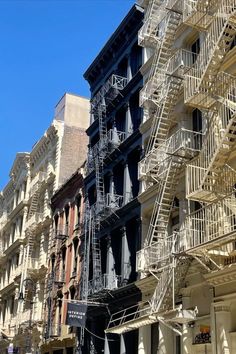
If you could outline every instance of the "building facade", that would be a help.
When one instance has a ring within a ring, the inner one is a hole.
[[[69,300],[79,299],[79,285],[81,273],[81,258],[79,252],[79,248],[81,241],[82,219],[83,215],[84,197],[83,174],[85,174],[82,167],[72,175],[65,184],[60,187],[53,196],[51,200],[51,206],[53,217],[53,234],[49,251],[50,255],[47,280],[47,289],[45,319],[45,328],[44,343],[41,347],[41,353],[72,353],[77,344],[77,333],[75,329],[66,325],[66,318],[67,304]]]
[[[112,315],[106,333],[122,335],[139,330],[139,340],[134,353],[157,354],[234,353],[236,344],[235,329],[235,294],[236,290],[235,245],[235,184],[236,180],[235,167],[235,46],[236,24],[235,1],[169,0],[143,0],[138,2],[145,8],[144,24],[139,32],[139,43],[146,53],[146,61],[141,70],[144,77],[144,86],[140,93],[140,103],[144,110],[145,121],[141,124],[142,142],[145,153],[139,164],[139,178],[142,184],[142,189],[138,197],[141,204],[142,228],[142,248],[137,254],[137,269],[141,277],[136,284],[142,291],[142,300],[134,307],[127,307]]]
[[[141,243],[141,211],[138,197],[140,185],[138,179],[138,163],[141,158],[141,136],[139,127],[143,119],[143,112],[139,105],[139,92],[142,87],[142,76],[140,70],[143,63],[143,53],[142,48],[138,46],[138,31],[142,25],[143,11],[139,6],[135,4],[85,73],[85,79],[89,82],[91,93],[91,122],[87,131],[89,138],[89,150],[87,166],[87,175],[85,179],[85,206],[83,256],[83,269],[81,285],[81,300],[86,301],[88,305],[86,329],[80,331],[81,353],[133,353],[133,343],[138,343],[138,333],[131,333],[121,338],[117,336],[105,337],[104,332],[108,323],[110,310],[118,309],[124,304],[135,305],[140,297],[140,292],[134,283],[137,277],[136,270],[136,251],[140,249]]]
[[[1,228],[0,232],[1,256],[1,280],[0,293],[1,297],[0,318],[1,339],[0,346],[0,352],[5,353],[9,344],[14,345],[20,354],[29,352],[36,353],[42,340],[43,330],[43,320],[47,271],[50,241],[52,236],[52,222],[50,200],[54,193],[84,160],[86,155],[87,137],[85,131],[88,123],[89,109],[89,103],[87,99],[71,94],[65,94],[56,106],[54,120],[43,136],[34,146],[30,153],[18,153],[10,173],[10,180],[1,194]]]

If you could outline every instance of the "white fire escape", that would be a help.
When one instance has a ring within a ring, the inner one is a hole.
[[[235,92],[235,78],[219,70],[236,34],[235,19],[236,0],[218,1],[189,0],[179,1],[169,0],[159,1],[151,0],[146,11],[145,21],[140,33],[140,45],[155,48],[149,78],[141,93],[140,102],[146,109],[152,121],[151,132],[144,159],[140,163],[140,179],[147,181],[146,185],[157,183],[157,194],[144,247],[137,254],[137,270],[142,273],[154,275],[157,279],[157,286],[151,299],[147,302],[142,302],[131,308],[127,308],[112,315],[106,332],[120,334],[159,321],[180,334],[183,332],[181,324],[194,320],[197,313],[196,309],[184,309],[175,305],[175,300],[178,295],[193,257],[208,271],[221,268],[216,258],[211,255],[212,250],[232,240],[235,235],[235,197],[232,193],[236,180],[236,173],[229,164],[230,153],[235,146],[236,129],[235,116],[236,101]],[[169,131],[173,124],[174,108],[180,96],[180,90],[184,90],[185,104],[200,109],[208,118],[208,130],[206,136],[200,137],[200,133],[181,129],[169,137]],[[186,193],[188,198],[208,204],[201,210],[187,215],[178,233],[168,235],[168,225],[180,173],[186,168]],[[205,39],[200,48],[199,56],[181,49],[173,52],[174,35],[182,21],[186,24],[206,33]]]

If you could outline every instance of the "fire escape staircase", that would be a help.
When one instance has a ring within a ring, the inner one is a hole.
[[[145,242],[147,246],[158,241],[163,238],[166,232],[169,221],[172,205],[175,193],[175,189],[178,181],[177,176],[181,166],[181,162],[177,159],[171,156],[163,162],[165,170],[160,171],[159,179],[160,177],[159,184],[156,200],[155,200],[151,219],[146,239]]]
[[[236,33],[236,4],[232,6],[232,1],[228,5],[228,1],[220,3],[218,9],[210,26],[203,44],[202,45],[197,59],[192,69],[187,74],[185,80],[185,103],[189,105],[203,109],[209,109],[217,102],[214,98],[214,86],[217,85],[217,75],[225,57],[230,48]]]
[[[163,82],[165,78],[165,72],[164,68],[166,63],[170,57],[172,53],[172,44],[174,43],[175,33],[180,23],[181,15],[175,12],[169,11],[169,13],[166,9],[166,15],[163,20],[163,25],[162,34],[160,34],[160,47],[156,49],[153,59],[152,64],[149,75],[149,78],[147,82],[144,86],[140,93],[140,102],[144,107],[154,109],[159,102],[159,98],[160,86]]]
[[[200,31],[206,31],[209,26],[213,20],[214,16],[215,13],[221,1],[222,0],[212,0],[208,1],[204,0],[184,0],[183,13],[183,22],[190,26],[194,27],[195,28]]]
[[[82,287],[81,298],[87,301],[88,295],[89,269],[90,259],[90,250],[91,250],[93,266],[93,271],[92,278],[94,286],[102,287],[100,283],[102,279],[101,256],[100,242],[98,236],[101,226],[102,221],[106,212],[106,198],[104,184],[104,159],[106,158],[109,148],[109,142],[106,124],[107,109],[118,95],[122,95],[121,92],[127,84],[127,79],[118,75],[113,74],[105,83],[92,100],[91,102],[93,115],[95,119],[98,119],[99,131],[99,140],[96,146],[92,147],[89,152],[89,172],[91,171],[94,165],[96,180],[96,193],[97,197],[94,206],[89,206],[88,198],[86,202],[84,221],[85,227],[84,233],[85,237],[84,244],[84,258],[83,262]]]
[[[168,75],[167,68],[167,63],[171,56],[171,50],[175,35],[176,30],[180,22],[181,14],[173,11],[166,11],[166,14],[161,25],[163,33],[160,46],[154,55],[152,66],[148,82],[144,87],[140,95],[140,99],[143,106],[151,112],[155,107],[156,111],[153,121],[150,139],[148,144],[147,151],[152,157],[152,162],[148,161],[150,168],[148,172],[152,180],[159,183],[156,199],[146,240],[146,245],[151,248],[154,245],[159,245],[165,243],[167,229],[176,187],[178,173],[182,165],[183,161],[182,157],[167,154],[163,151],[159,151],[161,145],[165,145],[168,153],[168,143],[166,140],[171,123],[170,115],[177,101],[180,88],[182,82],[182,78]],[[155,265],[154,269],[149,269],[150,272],[154,273],[158,280],[157,286],[151,301],[147,303],[141,303],[139,306],[132,309],[127,309],[113,315],[108,326],[107,333],[122,333],[157,321],[164,322],[168,326],[180,333],[179,329],[167,324],[165,320],[157,314],[161,311],[171,310],[168,303],[170,284],[173,283],[172,289],[173,301],[173,311],[175,311],[175,294],[179,293],[179,288],[187,270],[183,271],[182,266],[179,262],[177,267],[175,257],[167,256],[173,258],[173,262],[167,263],[166,267],[160,269]],[[188,321],[193,319],[196,314],[191,312],[190,319],[183,315],[181,321]],[[173,323],[175,315],[173,313],[168,320]],[[174,286],[175,272],[178,280]],[[183,262],[184,267],[188,268],[188,262]],[[147,162],[144,158],[143,165]],[[148,174],[144,173],[146,179]]]
[[[229,91],[228,95],[228,99],[222,101],[218,106],[217,111],[212,114],[213,117],[210,123],[208,134],[198,157],[187,166],[187,197],[190,199],[208,202],[215,201],[231,192],[236,181],[236,171],[230,167],[227,163],[230,157],[230,153],[235,146],[236,142],[236,101],[235,97]],[[232,87],[230,91],[234,90]]]
[[[183,310],[181,306],[175,308],[175,299],[178,295],[189,267],[190,263],[189,259],[180,255],[175,254],[176,236],[173,240],[170,248],[165,246],[165,240],[161,241],[163,246],[159,246],[160,254],[158,254],[157,259],[160,263],[166,263],[158,269],[155,270],[155,276],[158,280],[157,286],[150,301],[139,303],[138,306],[134,306],[113,314],[111,317],[106,333],[114,333],[121,334],[159,321],[179,334],[182,334],[181,324],[189,322],[194,320],[196,315],[196,310]],[[164,262],[166,258],[168,261]]]
[[[139,32],[138,39],[138,43],[140,46],[149,47],[153,47],[155,48],[158,42],[157,35],[156,36],[158,29],[157,27],[160,21],[160,17],[159,10],[160,7],[163,2],[162,0],[151,0],[149,3],[147,10],[145,14],[144,24]]]

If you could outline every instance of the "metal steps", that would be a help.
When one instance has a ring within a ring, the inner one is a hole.
[[[209,109],[216,101],[214,97],[216,93],[215,82],[218,80],[217,75],[226,54],[229,50],[236,33],[236,27],[230,23],[230,19],[233,14],[228,8],[224,1],[219,5],[212,22],[208,30],[206,38],[201,46],[200,52],[192,69],[187,74],[185,80],[185,103],[200,109]]]

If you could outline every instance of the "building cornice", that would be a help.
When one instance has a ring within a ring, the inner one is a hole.
[[[229,266],[228,266],[221,270],[219,270],[209,273],[203,275],[205,279],[209,284],[213,286],[217,286],[225,284],[236,281],[236,264],[234,264]]]

